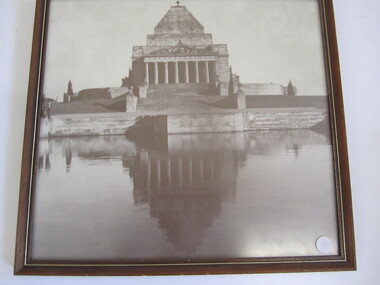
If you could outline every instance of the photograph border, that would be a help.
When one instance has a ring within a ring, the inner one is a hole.
[[[160,260],[128,264],[116,260],[112,262],[81,263],[77,261],[52,264],[37,263],[30,263],[28,257],[30,222],[32,215],[31,207],[34,198],[32,194],[35,184],[39,129],[41,100],[43,80],[50,0],[36,0],[36,7],[31,60],[25,124],[20,186],[14,271],[14,275],[120,275],[168,275],[266,273],[356,270],[356,263],[353,220],[346,133],[338,53],[332,0],[319,0],[321,17],[326,69],[329,92],[329,110],[335,171],[339,249],[339,255],[335,256],[249,258],[211,259],[200,262],[182,263],[175,260]]]

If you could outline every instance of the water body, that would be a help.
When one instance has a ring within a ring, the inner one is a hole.
[[[210,258],[322,255],[315,247],[316,239],[321,236],[329,237],[333,244],[328,254],[338,254],[338,238],[331,140],[325,134],[308,130],[286,131],[175,135],[163,136],[130,136],[84,137],[41,140],[39,153],[37,178],[31,234],[31,256],[33,260],[63,261],[68,260],[121,260],[126,261],[171,258],[184,260]]]

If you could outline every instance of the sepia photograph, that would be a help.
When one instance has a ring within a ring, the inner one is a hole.
[[[342,189],[334,98],[333,89],[324,0],[239,0],[235,1],[199,0],[139,0],[52,0],[41,2],[45,10],[38,93],[36,99],[36,128],[29,196],[25,249],[25,265],[37,266],[116,265],[134,266],[147,264],[151,266],[239,264],[309,262],[333,262],[347,260],[347,237],[351,234],[342,225],[351,219],[348,211],[345,217],[342,209],[348,189]]]

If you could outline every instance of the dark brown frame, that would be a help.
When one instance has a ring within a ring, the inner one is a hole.
[[[332,0],[319,0],[324,38],[324,47],[327,60],[326,67],[330,92],[330,117],[332,133],[332,142],[335,156],[337,188],[337,201],[340,249],[340,254],[336,256],[298,257],[264,258],[252,258],[221,260],[193,261],[189,263],[180,263],[174,260],[169,260],[144,263],[126,264],[116,260],[112,263],[81,264],[77,262],[70,264],[30,264],[27,256],[29,222],[31,215],[30,209],[33,198],[31,190],[34,186],[36,162],[35,151],[38,147],[39,120],[40,94],[40,88],[43,84],[44,52],[46,47],[47,23],[50,0],[36,0],[36,8],[27,103],[21,176],[14,271],[15,275],[147,275],[212,274],[263,273],[287,272],[328,271],[356,270],[354,235],[348,159],[342,93],[337,44]]]

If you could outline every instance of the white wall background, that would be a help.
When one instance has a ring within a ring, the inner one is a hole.
[[[110,282],[114,284],[185,284],[348,284],[377,284],[380,277],[380,247],[379,243],[380,199],[380,121],[379,117],[380,95],[379,83],[380,79],[380,0],[334,0],[344,97],[351,173],[356,239],[358,271],[352,272],[315,273],[210,276],[168,277],[18,277],[12,276],[19,181],[25,110],[31,47],[35,0],[0,0],[0,145],[0,284],[104,284]]]

